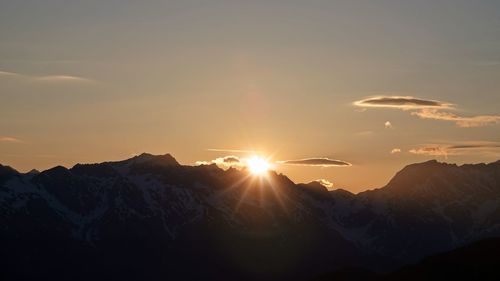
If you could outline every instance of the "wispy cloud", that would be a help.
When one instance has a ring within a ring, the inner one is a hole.
[[[357,136],[366,137],[371,136],[375,133],[372,131],[363,131],[355,133]]]
[[[416,112],[412,112],[412,115],[415,115],[423,119],[432,119],[437,120],[450,121],[455,122],[457,126],[466,128],[473,127],[481,127],[500,123],[500,116],[496,115],[483,115],[467,117],[459,116],[455,114],[447,112],[442,112],[432,109],[423,109]]]
[[[303,159],[291,160],[278,161],[279,164],[286,165],[291,165],[310,166],[331,167],[352,166],[352,164],[351,163],[340,160],[331,159],[327,158],[307,158]]]
[[[500,153],[500,142],[486,142],[480,141],[478,142],[469,142],[454,144],[433,144],[425,145],[415,148],[409,150],[410,153],[422,155],[441,156],[456,155],[473,154],[477,154]]]
[[[23,141],[17,138],[8,136],[0,136],[0,142],[17,143],[22,143]]]
[[[208,150],[206,151],[219,152],[237,153],[257,153],[260,151],[253,150],[249,150],[231,149],[224,149],[214,148],[205,149]]]
[[[390,108],[394,108],[406,110],[416,109],[431,108],[437,108],[444,109],[451,108],[452,104],[450,103],[434,100],[416,98],[411,96],[375,96],[353,102],[354,105],[360,107],[373,107]]]
[[[412,115],[417,116],[423,119],[430,119],[454,122],[457,126],[465,128],[476,127],[481,127],[500,123],[500,115],[488,115],[466,116],[462,116],[442,110],[456,110],[452,103],[434,100],[417,98],[409,96],[378,96],[360,100],[353,103],[356,106],[364,108],[368,107],[391,108],[405,110],[410,110]],[[386,128],[391,128],[392,124],[388,121],[384,124]]]
[[[0,60],[1,63],[13,63],[32,64],[70,64],[85,63],[88,61],[78,60],[70,60],[66,59],[52,60],[33,60],[13,59],[4,59]]]
[[[17,73],[4,71],[0,71],[0,77],[3,76],[23,76]]]
[[[68,75],[50,75],[48,76],[43,76],[35,77],[33,78],[37,80],[35,81],[44,82],[93,82],[93,80],[81,77]]]
[[[49,75],[39,76],[29,75],[18,73],[6,71],[1,71],[0,69],[0,77],[16,77],[25,79],[34,82],[54,82],[52,83],[61,82],[95,82],[95,80],[83,77],[71,75]]]

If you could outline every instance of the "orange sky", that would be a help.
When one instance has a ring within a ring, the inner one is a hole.
[[[299,183],[325,178],[340,187],[356,192],[382,186],[404,165],[431,159],[460,163],[490,162],[500,159],[500,39],[499,3],[489,1],[404,1],[283,1],[167,1],[88,1],[61,2],[57,1],[3,1],[0,5],[0,161],[19,170],[44,169],[54,166],[124,159],[141,152],[170,153],[185,165],[231,155],[246,157],[243,152],[207,150],[257,150],[276,161],[324,158],[352,164],[332,167],[279,165],[275,168]]]

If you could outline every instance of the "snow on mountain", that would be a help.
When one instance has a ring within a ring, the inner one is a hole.
[[[266,180],[256,180],[243,171],[231,169],[225,171],[214,165],[182,166],[170,155],[142,154],[127,160],[94,164],[78,164],[70,169],[59,166],[45,171],[22,174],[9,167],[0,165],[0,245],[6,248],[2,257],[13,273],[27,259],[43,264],[54,259],[63,264],[77,256],[80,263],[84,257],[92,257],[94,270],[109,262],[109,258],[126,263],[132,260],[139,264],[145,262],[135,255],[146,256],[149,263],[170,267],[170,272],[153,272],[155,277],[197,275],[187,269],[191,263],[196,263],[204,273],[217,279],[217,267],[233,271],[236,277],[247,276],[246,272],[258,272],[267,278],[297,278],[347,265],[361,265],[375,268],[388,267],[413,261],[430,254],[455,248],[468,242],[491,236],[500,236],[500,163],[457,166],[433,161],[410,165],[401,170],[385,187],[356,194],[341,190],[329,191],[317,183],[295,184],[284,176],[270,171]],[[68,250],[56,256],[44,253],[62,245]],[[38,274],[51,274],[47,269],[31,265]],[[135,257],[122,253],[123,247],[131,250]],[[304,269],[297,266],[301,263],[308,264]],[[196,260],[201,255],[209,259]]]

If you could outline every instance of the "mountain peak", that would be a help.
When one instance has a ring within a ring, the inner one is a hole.
[[[121,163],[125,163],[134,165],[135,164],[151,164],[155,166],[180,166],[180,165],[177,161],[172,155],[168,153],[163,155],[155,155],[148,153],[143,153],[141,154],[133,157],[123,161],[118,161]]]
[[[390,267],[415,261],[426,255],[450,249],[463,241],[479,238],[491,233],[497,235],[500,230],[495,224],[499,219],[497,198],[500,193],[500,167],[481,164],[459,166],[431,161],[410,165],[399,172],[387,187],[356,194],[340,189],[328,191],[320,181],[295,185],[288,177],[270,170],[263,181],[244,170],[218,168],[216,164],[195,166],[181,166],[170,154],[158,155],[143,153],[127,160],[92,164],[78,164],[69,170],[59,165],[36,176],[16,174],[0,179],[0,229],[8,234],[0,236],[0,243],[23,254],[14,261],[20,275],[26,260],[36,259],[37,268],[49,268],[54,264],[69,269],[74,264],[93,262],[89,267],[95,274],[102,267],[124,273],[122,279],[128,277],[126,267],[133,263],[142,273],[171,264],[181,269],[183,279],[187,279],[184,272],[194,266],[219,269],[221,265],[228,265],[226,271],[234,270],[231,259],[249,251],[251,262],[256,255],[269,259],[252,266],[261,272],[268,270],[267,264],[273,265],[269,276],[261,279],[290,280],[294,275],[302,274],[300,269],[291,273],[289,267],[274,267],[274,260],[282,261],[293,255],[300,264],[304,256],[311,258],[311,270],[319,272],[328,268],[356,264],[378,267]],[[69,243],[69,254],[72,259],[55,251],[61,240]],[[235,252],[212,251],[220,246],[206,241],[223,241],[225,248]],[[1,263],[9,265],[12,257],[7,250]],[[288,272],[282,279],[275,278],[282,268]],[[12,168],[0,166],[0,171],[16,173]],[[11,239],[15,235],[36,240]],[[210,278],[210,274],[206,280],[219,280],[228,278]],[[202,257],[194,264],[191,257]],[[163,277],[164,271],[153,272]],[[301,276],[297,280],[312,279]],[[126,251],[117,251],[117,246]],[[240,276],[249,276],[246,271]],[[269,255],[270,246],[274,252]]]
[[[30,171],[25,174],[38,174],[41,172],[36,169],[31,169]]]
[[[448,167],[452,166],[457,167],[456,165],[438,162],[438,161],[434,159],[425,162],[417,163],[408,165],[398,172],[396,174],[383,189],[388,190],[397,190],[404,193],[416,191],[417,187],[422,187],[427,180],[435,174],[439,174],[444,175],[444,170]]]
[[[314,194],[323,195],[329,195],[328,190],[324,185],[317,181],[311,181],[313,182],[298,184],[298,186],[299,186],[310,192]]]
[[[0,180],[11,177],[12,176],[18,174],[18,173],[16,170],[9,166],[5,166],[0,164]]]
[[[492,162],[486,165],[493,166],[500,166],[500,160],[496,160],[498,161]]]
[[[163,166],[180,166],[180,164],[172,155],[168,153],[163,155],[154,155],[146,153],[142,153],[144,154],[139,155],[139,157],[143,156],[142,157],[147,159],[149,159],[145,161],[150,161],[156,163],[154,164],[159,164]]]
[[[439,166],[458,166],[455,164],[443,162],[440,162],[436,159],[432,159],[424,162],[423,162],[411,164],[406,166],[405,168],[407,167],[424,166],[430,166],[434,167]]]
[[[0,173],[9,171],[10,172],[18,172],[15,169],[7,165],[4,165],[0,164]]]
[[[476,164],[467,164],[461,165],[439,162],[435,160],[431,160],[425,162],[407,165],[395,175],[383,189],[402,192],[397,194],[404,195],[409,195],[406,193],[411,193],[430,190],[441,192],[453,192],[459,189],[464,192],[474,186],[475,184],[469,181],[478,173],[486,173],[492,168],[497,170],[495,163],[486,164],[482,163]],[[434,189],[439,185],[439,190]]]

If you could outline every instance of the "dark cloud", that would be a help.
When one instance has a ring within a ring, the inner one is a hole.
[[[457,145],[453,145],[448,148],[455,149],[464,149],[483,148],[500,148],[500,143],[487,143],[485,144],[481,144]]]
[[[368,98],[354,102],[354,105],[362,107],[383,107],[387,108],[410,109],[435,108],[451,108],[452,104],[440,101],[423,99],[413,97],[409,96],[379,96]]]
[[[327,158],[307,158],[305,159],[289,160],[281,161],[277,162],[280,164],[287,165],[293,165],[312,166],[330,167],[343,166],[352,166],[352,164],[344,161],[331,159]]]
[[[411,114],[419,117],[422,119],[429,119],[453,122],[459,127],[469,128],[472,127],[480,127],[498,124],[500,123],[500,115],[488,115],[466,116],[462,116],[442,110],[445,109],[454,109],[453,104],[440,101],[416,98],[409,96],[379,96],[368,98],[354,102],[354,105],[365,108],[369,107],[390,108],[394,108],[404,110],[412,110]],[[390,123],[386,124],[386,128],[390,127]]]
[[[240,161],[237,157],[233,156],[227,156],[223,158],[222,161],[226,163],[240,163]]]

